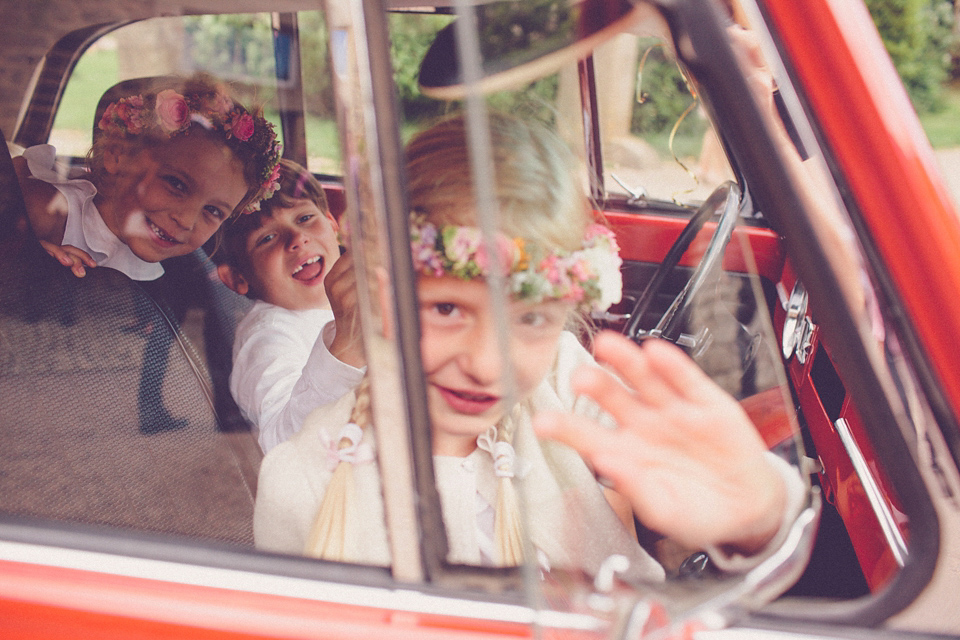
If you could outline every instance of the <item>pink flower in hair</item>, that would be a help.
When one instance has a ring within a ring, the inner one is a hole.
[[[412,255],[415,266],[425,274],[437,276],[443,275],[443,263],[437,254],[436,247],[437,232],[436,227],[428,223],[423,223],[420,227],[415,227],[412,233],[411,240]]]
[[[572,279],[578,281],[586,281],[595,276],[589,263],[583,259],[577,259],[570,265],[569,270]]]
[[[244,142],[250,139],[254,132],[255,125],[253,117],[248,113],[239,114],[235,113],[232,118],[229,125],[229,134]]]
[[[140,134],[145,126],[142,120],[143,97],[138,95],[122,99],[115,103],[110,104],[105,110],[98,126],[101,130],[107,131],[112,130],[133,134]]]
[[[269,177],[264,181],[263,194],[263,198],[266,199],[272,196],[280,187],[280,167],[279,163],[274,165]],[[241,140],[245,141],[247,140],[241,137]]]
[[[585,292],[582,286],[578,285],[580,284],[571,283],[570,289],[566,299],[579,303],[585,300]]]
[[[561,269],[559,263],[559,259],[555,254],[550,254],[540,262],[536,270],[541,273],[552,286],[559,286],[562,282]]]
[[[464,227],[457,227],[451,242],[444,242],[446,257],[454,264],[455,268],[462,268],[473,259],[478,249],[481,245],[480,229]]]
[[[169,134],[180,130],[190,121],[190,109],[184,97],[172,89],[167,89],[157,93],[155,108],[158,124],[163,131]]]
[[[614,233],[610,228],[598,223],[594,223],[587,228],[585,235],[585,243],[589,246],[602,246],[606,244],[608,250],[614,253],[619,253],[619,247]]]

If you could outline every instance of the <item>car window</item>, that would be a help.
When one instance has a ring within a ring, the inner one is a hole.
[[[824,593],[824,576],[836,578],[838,562],[805,576],[795,593],[846,597],[882,593],[912,560],[907,545],[925,526],[873,457],[869,423],[850,399],[833,353],[818,334],[819,313],[849,314],[866,352],[887,385],[876,396],[878,406],[904,406],[913,422],[900,422],[912,445],[922,441],[928,413],[893,321],[882,317],[882,276],[864,260],[827,152],[821,149],[786,73],[776,77],[801,133],[786,149],[812,162],[810,175],[785,171],[783,186],[817,185],[786,205],[755,162],[735,181],[707,117],[729,127],[746,104],[700,104],[663,43],[626,35],[601,46],[590,60],[595,78],[585,82],[583,53],[476,102],[428,94],[420,85],[421,61],[438,34],[456,24],[455,12],[368,15],[370,32],[339,16],[328,24],[318,12],[163,18],[134,23],[106,35],[84,53],[68,82],[50,141],[64,157],[82,158],[89,144],[96,98],[119,79],[206,70],[232,83],[282,131],[287,149],[316,173],[342,175],[346,210],[340,238],[355,272],[359,330],[368,360],[364,384],[314,416],[285,454],[263,460],[254,431],[229,397],[232,334],[253,302],[218,285],[214,266],[203,250],[169,264],[163,283],[140,285],[104,268],[79,281],[54,263],[14,224],[5,230],[0,284],[3,432],[0,512],[12,521],[63,523],[191,545],[228,547],[281,574],[335,577],[338,585],[364,574],[339,562],[371,566],[405,584],[434,583],[442,593],[515,597],[561,610],[581,610],[583,593],[612,590],[616,573],[632,587],[672,581],[657,597],[687,607],[720,594],[721,605],[781,592],[800,571],[796,564],[737,562],[722,550],[705,563],[702,547],[667,537],[653,524],[622,518],[630,548],[643,560],[627,569],[610,550],[623,541],[609,478],[570,449],[536,442],[529,403],[541,402],[539,379],[557,392],[541,405],[571,411],[570,364],[589,361],[597,330],[620,332],[641,343],[658,338],[674,342],[753,423],[767,453],[801,489],[777,532],[791,563],[809,554],[817,500],[809,485],[812,476],[841,522],[830,542],[845,542],[845,566],[862,578],[849,593]],[[498,237],[497,172],[489,147],[501,114],[545,128],[573,153],[572,173],[548,172],[576,190],[562,205],[581,199],[610,234],[588,227],[570,248],[517,231]],[[448,116],[466,113],[470,163],[457,166],[465,188],[478,198],[457,210],[443,234],[419,220],[412,173],[404,172],[404,145]],[[480,309],[495,327],[487,349],[491,389],[442,382],[425,342]],[[840,275],[836,309],[813,310],[778,233],[755,221],[768,213],[809,220],[816,247],[809,264]],[[502,397],[510,410],[472,438],[468,456],[433,448],[452,429],[430,406],[438,400],[474,418]],[[550,304],[608,297],[602,285],[614,271],[623,281],[623,300],[567,324],[556,322]],[[515,486],[519,554],[506,561],[497,521],[503,481]],[[550,323],[562,325],[556,353],[511,351],[517,341],[531,344]],[[506,239],[512,261],[506,288],[486,266]],[[604,191],[596,193],[589,148],[596,115]],[[546,308],[516,313],[516,297],[547,290]],[[608,428],[616,422],[588,402],[575,410]],[[452,290],[433,291],[436,260],[453,280]],[[752,70],[731,63],[722,76],[740,81]],[[609,613],[617,602],[591,597],[586,607]],[[565,271],[552,268],[573,255],[582,259]],[[373,34],[390,49],[353,40]],[[597,98],[596,113],[586,109],[584,95]],[[596,237],[611,251],[597,259]],[[358,552],[357,545],[372,541],[373,554]],[[498,32],[525,35],[518,25]],[[731,588],[721,593],[714,576]]]
[[[0,509],[8,518],[65,522],[106,531],[158,535],[250,550],[254,543],[253,517],[259,467],[263,454],[252,426],[230,394],[233,344],[238,325],[251,309],[254,301],[225,288],[209,255],[216,244],[163,262],[163,276],[151,281],[135,281],[110,268],[93,269],[82,279],[47,262],[49,257],[28,233],[13,191],[1,230],[6,248],[2,296],[2,359],[9,365],[2,381],[4,432],[11,436],[4,457],[4,499]],[[299,51],[291,45],[289,22],[265,13],[149,19],[113,30],[86,49],[69,78],[49,139],[63,161],[81,163],[91,143],[98,101],[106,90],[124,80],[203,71],[229,83],[240,101],[262,110],[278,131],[288,133],[291,148],[304,148],[302,120],[303,104],[288,118],[278,105],[291,105],[290,93],[301,95]],[[326,135],[311,161],[318,171],[337,174],[338,139],[332,132],[329,85],[310,92],[311,114],[325,114],[327,124],[307,124],[307,136]],[[304,16],[313,69],[326,63],[323,20],[316,13]]]
[[[266,460],[254,522],[261,549],[383,566],[394,564],[395,574],[404,574],[397,551],[404,541],[388,518],[398,518],[389,495],[380,497],[379,482],[390,492],[413,491],[411,472],[417,476],[423,522],[442,522],[457,537],[465,520],[450,521],[451,504],[469,508],[470,492],[455,498],[426,474],[433,468],[443,479],[457,476],[446,457],[429,449],[437,436],[425,416],[405,422],[406,408],[418,391],[412,379],[430,379],[430,370],[419,370],[422,345],[382,328],[399,319],[433,317],[409,290],[401,297],[398,281],[417,276],[405,272],[401,254],[390,255],[391,231],[369,214],[382,206],[364,182],[377,181],[376,165],[364,143],[367,123],[355,124],[351,119],[367,117],[361,109],[345,110],[341,124],[355,161],[347,195],[360,219],[347,217],[347,245],[358,260],[358,277],[367,284],[365,340],[368,346],[371,409],[367,418],[346,404],[330,408],[362,428],[360,437],[325,428],[322,419],[305,431],[302,441],[325,461],[295,474],[293,465]],[[631,332],[636,339],[664,335],[681,345],[736,402],[771,402],[778,417],[762,436],[789,465],[799,462],[796,423],[780,386],[784,378],[772,356],[768,314],[775,290],[776,266],[759,274],[742,256],[728,274],[717,270],[740,213],[739,191],[703,187],[701,199],[715,192],[705,213],[725,213],[726,231],[710,243],[711,225],[683,264],[658,272],[655,258],[645,252],[640,228],[610,218],[624,260],[625,314],[597,315],[586,321]],[[74,73],[51,139],[68,145],[67,118],[88,72],[86,65],[117,65],[116,79],[205,69],[238,86],[254,104],[261,101],[282,127],[283,105],[302,91],[308,165],[321,171],[336,169],[338,160],[323,152],[334,136],[330,100],[333,88],[324,72],[327,46],[325,27],[316,13],[297,16],[296,28],[276,16],[263,15],[205,16],[139,23],[117,30],[88,52]],[[585,137],[580,110],[582,78],[575,61],[558,72],[487,96],[484,104],[491,113],[509,113],[523,121],[540,123],[571,148],[577,160],[569,179],[555,176],[586,196],[589,186]],[[436,99],[420,91],[420,62],[438,34],[452,25],[453,16],[409,13],[389,16],[395,89],[400,96],[400,139],[405,142],[444,116],[464,110],[465,102]],[[569,513],[554,521],[541,519],[536,509],[521,509],[519,517],[532,537],[520,544],[545,552],[560,543],[538,539],[537,526],[559,531],[578,519],[576,503],[591,513],[611,514],[590,469],[570,452],[543,454],[570,460],[560,466],[577,487],[589,487],[589,497],[565,505]],[[302,481],[306,474],[316,472],[329,479],[343,462],[358,463],[352,481],[364,487],[364,518],[359,520],[348,510],[328,523],[319,516],[330,508],[325,493],[304,492],[301,501],[279,498],[324,483]],[[544,563],[537,553],[524,555],[532,572],[547,566],[571,569],[559,557],[590,558],[581,568],[596,574],[610,550],[596,551],[591,533],[571,534],[570,546]],[[622,150],[644,147],[601,114],[605,168],[646,166],[645,159]],[[675,577],[682,561],[697,550],[672,546],[652,529],[640,531],[648,548],[636,553]],[[638,55],[612,56],[619,64],[600,62],[605,71],[588,90],[597,94],[601,113],[613,111],[610,95],[617,82],[606,77],[623,64],[630,70],[623,77],[634,78],[643,46],[634,40],[624,45]],[[181,44],[181,52],[150,68],[120,69],[124,46],[157,42]],[[457,538],[446,538],[442,528],[426,528],[429,548],[452,565],[497,565],[486,546],[479,557],[457,551]],[[528,359],[520,357],[496,384],[507,402],[533,390],[523,386]],[[345,541],[360,539],[344,533],[364,524],[377,539],[376,555],[356,554]],[[501,345],[508,342],[517,322],[527,331],[528,313],[513,319],[510,300],[501,298]],[[564,358],[585,353],[592,341],[591,332],[563,334]],[[415,442],[417,470],[404,470],[403,451],[407,439]],[[393,277],[390,301],[398,308],[384,307],[382,270]],[[296,82],[295,57],[283,57],[299,43],[303,84]],[[462,404],[481,403],[470,392],[454,389]],[[671,187],[652,199],[683,201]],[[699,292],[685,301],[685,283],[691,276]],[[371,465],[374,442],[383,457],[379,469]],[[749,242],[730,243],[740,254],[754,251]],[[535,505],[534,493],[520,493],[520,505]],[[548,488],[557,504],[547,508],[555,514],[564,497]],[[534,441],[528,423],[519,440]],[[395,229],[407,228],[408,219],[392,220]],[[489,526],[477,525],[485,538],[494,535]],[[497,505],[485,494],[485,513]],[[399,371],[408,369],[415,377],[404,380]],[[693,136],[706,136],[706,126],[700,126]],[[630,313],[639,314],[635,323],[624,322]],[[664,165],[687,171],[672,159]],[[532,256],[543,250],[531,244]]]
[[[598,47],[593,53],[603,157],[604,185],[608,194],[620,196],[643,195],[654,199],[686,203],[703,201],[722,181],[733,179],[733,174],[716,133],[684,70],[673,57],[663,39],[642,35],[622,34]]]
[[[408,328],[392,335],[402,356],[411,423],[410,438],[413,442],[422,521],[430,526],[424,531],[424,561],[433,575],[466,581],[475,573],[463,567],[514,565],[480,542],[463,545],[463,536],[493,537],[493,512],[501,509],[490,477],[471,479],[472,474],[484,474],[490,468],[490,451],[505,449],[499,435],[517,425],[515,481],[525,488],[517,490],[525,536],[518,543],[523,549],[524,564],[535,577],[546,565],[558,570],[579,568],[596,575],[609,552],[610,532],[618,530],[597,479],[572,450],[534,444],[526,402],[540,402],[544,399],[531,390],[531,370],[547,375],[535,365],[537,350],[527,358],[516,356],[516,331],[532,318],[549,326],[551,314],[516,314],[515,296],[491,293],[482,282],[464,282],[448,291],[437,291],[437,285],[425,274],[424,260],[435,267],[446,259],[461,264],[449,252],[464,251],[462,269],[471,274],[481,261],[471,253],[466,237],[477,239],[485,215],[498,219],[483,206],[510,206],[511,199],[499,194],[497,183],[507,178],[472,146],[464,152],[452,150],[471,131],[479,142],[492,134],[493,156],[499,160],[512,155],[501,148],[503,132],[497,130],[505,112],[524,124],[536,124],[570,147],[574,157],[573,175],[564,173],[559,164],[552,179],[580,193],[565,203],[587,202],[588,180],[568,176],[586,175],[582,122],[576,105],[565,112],[562,104],[566,70],[487,95],[481,105],[491,118],[477,117],[475,131],[463,129],[446,144],[425,145],[428,149],[445,150],[464,191],[490,195],[485,204],[465,203],[453,207],[452,220],[469,220],[476,211],[474,222],[456,222],[442,229],[429,222],[429,198],[435,196],[443,202],[452,177],[432,179],[414,159],[408,169],[408,209],[390,210],[372,199],[370,207],[360,207],[365,241],[380,247],[378,256],[386,252],[396,259],[386,267],[417,289],[396,289],[391,302],[400,325]],[[735,240],[729,243],[731,254],[739,254],[726,274],[716,270],[727,246],[726,231],[713,244],[713,256],[695,281],[710,273],[699,294],[674,319],[671,303],[684,288],[684,284],[702,261],[716,225],[711,224],[700,237],[688,260],[658,276],[654,256],[645,253],[645,231],[612,211],[602,211],[615,231],[625,263],[622,273],[629,297],[625,311],[637,313],[636,302],[652,292],[643,302],[642,322],[631,329],[637,340],[666,334],[682,345],[729,396],[755,410],[767,401],[774,419],[766,424],[766,444],[789,465],[799,463],[798,432],[783,383],[785,378],[775,353],[776,341],[770,330],[771,305],[782,262],[766,262],[760,274],[745,255],[762,250],[763,240],[754,248],[747,229],[734,233]],[[498,309],[490,319],[500,333],[482,350],[489,360],[488,384],[498,392],[481,391],[479,383],[442,383],[438,357],[431,347],[434,336],[484,314],[490,306]],[[472,433],[474,442],[456,456],[446,446],[451,426],[431,410],[446,400],[458,413],[484,414],[487,406],[497,404],[500,393],[506,406],[516,402],[520,416],[497,425],[497,433]],[[646,530],[644,542],[650,551],[638,551],[629,575],[632,581],[679,575],[681,562],[696,550],[672,545],[653,530]],[[469,110],[469,101],[425,90],[423,98],[412,93],[409,103],[430,116],[417,124],[412,136],[404,128],[404,140],[416,146],[418,140],[450,122],[442,116],[457,116]],[[739,191],[728,186],[717,191],[700,220],[723,211],[727,232],[733,232],[741,213]],[[564,333],[562,353],[558,358],[567,368],[580,355],[589,360],[590,330],[580,334]],[[373,412],[372,421],[378,434],[396,428],[398,415]],[[624,315],[599,313],[588,322],[624,330]],[[540,478],[524,483],[521,458],[528,455]],[[425,18],[418,15],[406,15],[390,24],[393,34],[403,33],[408,23]],[[552,250],[529,239],[509,238],[537,255]],[[571,473],[560,480],[544,480],[544,470],[559,460],[560,474]],[[595,525],[595,513],[603,513],[597,532],[571,525],[579,519]],[[345,132],[348,139],[365,136],[366,127],[353,127],[348,119]],[[547,376],[563,387],[568,370]],[[414,272],[410,273],[403,253],[413,250]],[[523,155],[524,135],[515,136],[516,154]],[[450,33],[452,23],[438,20],[439,34]],[[523,182],[526,174],[505,170],[509,178]],[[558,551],[560,532],[568,536],[566,550]],[[668,202],[663,212],[676,213],[678,209]],[[651,215],[662,213],[656,204],[650,204]],[[376,214],[386,218],[377,223],[367,218]],[[464,157],[475,152],[480,155],[468,163]],[[439,175],[451,166],[433,166]],[[434,471],[425,480],[421,476],[425,469]],[[401,116],[405,116],[405,101],[400,101]],[[444,267],[456,271],[459,267],[449,263]],[[395,70],[406,62],[394,60]],[[379,177],[375,173],[370,178],[375,185]],[[418,189],[417,183],[434,186]],[[428,216],[426,221],[416,217],[423,213]]]
[[[330,73],[315,71],[329,68],[326,30],[321,12],[304,12],[296,16],[300,26],[296,30],[274,14],[207,15],[149,19],[119,28],[97,40],[79,59],[66,86],[49,140],[63,157],[83,158],[90,146],[93,126],[92,118],[99,96],[115,83],[132,78],[201,72],[210,73],[231,85],[245,106],[262,110],[279,132],[287,125],[288,144],[298,150],[305,148],[307,166],[317,174],[340,175],[341,162],[333,110],[332,78]],[[296,114],[294,119],[284,121],[280,111]],[[302,68],[312,70],[301,82]]]

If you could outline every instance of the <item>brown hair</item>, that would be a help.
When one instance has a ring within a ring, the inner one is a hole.
[[[159,94],[168,89],[176,91],[194,108],[220,107],[226,101],[234,106],[231,114],[242,115],[253,123],[251,133],[243,138],[233,135],[228,124],[221,123],[219,131],[201,118],[194,119],[176,135],[204,135],[228,148],[242,165],[244,179],[248,187],[247,193],[231,214],[235,216],[262,197],[264,184],[279,157],[280,149],[273,127],[258,111],[250,111],[233,99],[227,85],[207,73],[198,73],[186,78],[171,76],[156,79],[148,88],[134,95],[118,95],[114,103],[106,108],[129,105],[135,97],[147,112],[151,112]],[[107,178],[104,162],[105,153],[109,150],[131,153],[165,144],[172,137],[159,126],[146,125],[134,131],[116,118],[110,119],[109,115],[95,124],[93,145],[87,155],[87,166],[91,175],[91,181],[100,187]]]
[[[311,172],[292,160],[282,159],[279,164],[280,180],[280,187],[271,197],[261,202],[260,210],[242,215],[225,223],[220,243],[211,256],[215,263],[228,265],[248,278],[252,268],[247,248],[247,241],[250,235],[262,226],[264,219],[272,217],[277,210],[290,207],[298,200],[310,200],[327,216],[333,220],[322,186]]]

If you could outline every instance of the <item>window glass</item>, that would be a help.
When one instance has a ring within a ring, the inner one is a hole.
[[[610,195],[643,195],[658,200],[682,202],[702,202],[722,181],[733,179],[728,161],[704,109],[691,91],[687,78],[661,38],[622,34],[595,49],[594,59],[603,156],[605,188]]]
[[[689,541],[659,535],[656,523],[635,532],[629,506],[605,492],[590,466],[572,449],[536,438],[532,417],[550,409],[574,413],[579,423],[612,426],[613,417],[571,391],[570,381],[577,364],[591,365],[595,329],[625,330],[623,314],[587,313],[578,304],[622,275],[630,313],[639,297],[645,299],[641,322],[630,329],[637,341],[660,335],[678,344],[692,359],[683,362],[714,380],[708,385],[729,403],[741,403],[748,413],[769,408],[774,419],[761,425],[763,443],[788,467],[800,460],[798,433],[770,325],[780,264],[770,261],[758,267],[752,254],[772,239],[753,239],[738,226],[739,200],[737,188],[715,191],[716,183],[701,186],[700,200],[714,193],[707,214],[722,214],[722,231],[712,238],[714,225],[707,226],[682,264],[657,268],[670,243],[649,251],[651,232],[631,214],[628,220],[606,211],[621,247],[622,271],[608,249],[587,249],[588,233],[572,238],[570,230],[590,227],[585,185],[576,178],[587,174],[579,80],[575,64],[487,96],[488,123],[459,116],[471,105],[454,100],[430,104],[431,120],[419,123],[407,153],[415,159],[408,169],[408,204],[415,213],[413,248],[419,299],[397,301],[398,306],[418,305],[420,346],[430,423],[412,425],[430,445],[418,462],[433,465],[436,498],[449,543],[442,558],[453,564],[490,567],[520,563],[542,578],[541,570],[582,570],[593,576],[618,549],[632,559],[623,576],[634,583],[678,577],[681,562],[699,549]],[[609,135],[614,126],[601,119],[605,154],[619,159],[614,167],[645,169],[645,157],[621,153],[617,144],[632,150],[630,122],[640,46],[635,38],[626,43],[637,55],[609,54],[595,64],[605,70],[596,90],[601,110],[612,107],[618,77],[629,79],[622,135]],[[491,225],[497,245],[515,247],[502,289],[483,264],[493,251],[478,246],[484,225]],[[519,18],[503,28],[524,43],[526,22]],[[492,57],[489,68],[511,77],[510,61]],[[719,421],[714,434],[735,433],[744,423]],[[489,126],[491,156],[471,145],[483,137]],[[801,474],[788,469],[794,486],[802,497],[806,488]],[[581,271],[561,272],[570,257],[582,258]],[[657,213],[679,210],[650,203],[651,226]],[[681,186],[670,186],[659,197],[668,201]],[[693,136],[703,139],[707,130],[700,115],[701,121]],[[455,117],[436,124],[436,113]],[[603,272],[603,286],[590,279]],[[637,459],[637,474],[648,464]],[[445,92],[457,83],[437,85]]]
[[[230,290],[217,278],[216,267],[202,249],[163,261],[163,276],[138,283],[108,267],[89,269],[82,281],[50,259],[35,242],[22,242],[4,256],[4,279],[0,291],[0,359],[5,365],[0,381],[0,421],[4,435],[1,513],[10,518],[41,518],[141,532],[168,534],[253,548],[254,500],[262,452],[251,424],[235,403],[230,390],[234,336],[254,301]],[[205,71],[225,81],[243,104],[261,108],[280,132],[277,95],[300,87],[297,51],[274,42],[276,17],[264,13],[153,19],[128,25],[106,35],[84,53],[69,79],[50,139],[61,155],[79,161],[90,147],[97,102],[106,89],[125,79]],[[304,16],[315,56],[326,46],[316,42],[324,27],[317,14]],[[330,87],[315,91],[314,105],[330,100]],[[319,159],[324,171],[336,172],[335,160]],[[337,155],[337,145],[331,142],[318,151]]]
[[[340,139],[337,130],[334,102],[333,79],[331,70],[327,27],[322,12],[302,12],[298,14],[300,56],[299,67],[303,82],[304,120],[308,167],[313,173],[340,176],[343,172]],[[297,64],[295,59],[291,64]]]
[[[117,82],[131,78],[172,74],[189,75],[196,72],[208,72],[229,83],[236,96],[245,106],[262,109],[266,117],[281,131],[278,92],[293,91],[295,112],[302,115],[303,107],[296,106],[301,94],[300,70],[311,69],[302,88],[302,99],[306,112],[303,122],[306,137],[308,166],[313,172],[340,175],[339,140],[333,120],[331,77],[325,70],[329,68],[325,25],[321,12],[300,13],[299,54],[293,46],[296,41],[291,32],[274,30],[276,19],[270,14],[209,15],[150,19],[117,29],[96,42],[82,55],[67,84],[50,138],[60,155],[77,158],[84,156],[90,147],[95,107],[103,92]]]

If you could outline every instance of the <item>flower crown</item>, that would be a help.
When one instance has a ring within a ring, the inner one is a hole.
[[[195,122],[207,130],[223,132],[226,140],[234,139],[249,144],[259,162],[259,177],[261,182],[257,195],[243,212],[248,213],[258,210],[261,201],[273,195],[279,187],[279,163],[283,145],[278,141],[272,124],[260,115],[253,115],[221,91],[212,92],[208,95],[193,92],[185,96],[172,89],[166,89],[156,93],[152,108],[142,94],[126,97],[107,106],[97,126],[101,131],[117,136],[130,135],[134,136],[149,132],[162,134],[171,137],[185,131]]]
[[[604,311],[612,304],[620,301],[622,292],[621,260],[615,236],[610,229],[600,224],[592,224],[587,228],[582,248],[575,251],[548,250],[534,246],[519,237],[511,238],[498,234],[495,241],[500,261],[507,278],[508,290],[513,298],[537,303],[547,300],[566,300],[576,302],[579,309],[586,311]],[[451,275],[466,280],[487,276],[492,270],[486,245],[479,228],[448,225],[438,228],[419,214],[411,216],[411,245],[414,267],[421,274],[434,276]]]

